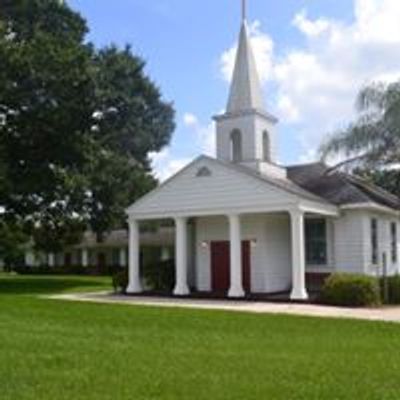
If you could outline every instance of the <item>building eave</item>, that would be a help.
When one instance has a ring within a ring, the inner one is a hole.
[[[345,211],[348,210],[366,210],[380,212],[388,214],[395,215],[398,217],[400,216],[400,210],[398,210],[385,206],[372,202],[367,202],[365,203],[359,203],[347,204],[340,206],[340,209]]]

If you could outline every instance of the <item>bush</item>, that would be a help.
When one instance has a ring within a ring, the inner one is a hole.
[[[173,290],[175,283],[175,265],[173,260],[168,260],[168,261],[152,263],[144,267],[144,276],[146,283],[152,290],[162,292],[170,292]]]
[[[323,286],[320,299],[323,304],[342,306],[354,307],[377,306],[381,304],[381,299],[379,282],[376,278],[362,275],[352,274],[334,274],[327,278]]]
[[[395,305],[399,305],[400,303],[400,275],[396,275],[396,276],[387,277],[387,293],[388,297],[387,302],[389,304]],[[384,291],[384,282],[382,277],[381,282],[382,294]],[[381,296],[384,298],[384,295]]]
[[[127,269],[123,269],[113,274],[112,278],[112,282],[114,290],[117,293],[126,293],[127,287],[128,287],[129,279],[128,271]]]

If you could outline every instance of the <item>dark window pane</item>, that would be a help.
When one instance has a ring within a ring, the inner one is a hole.
[[[371,261],[374,265],[378,264],[378,223],[377,219],[373,218],[372,220],[371,218]]]
[[[393,222],[392,224],[391,222],[391,253],[392,261],[393,263],[397,263],[398,256],[397,239],[397,223]]]
[[[305,222],[306,250],[306,261],[308,265],[327,265],[327,248],[326,221],[323,219],[310,219]]]

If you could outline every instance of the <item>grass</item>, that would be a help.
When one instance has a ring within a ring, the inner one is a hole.
[[[273,399],[361,399],[392,400],[400,397],[400,325],[371,322],[338,320],[284,316],[268,316],[212,311],[149,308],[118,305],[104,305],[73,303],[38,298],[36,294],[103,289],[110,285],[105,279],[64,277],[56,278],[4,277],[0,278],[0,384],[2,400],[115,399],[209,400],[226,399],[232,400]]]

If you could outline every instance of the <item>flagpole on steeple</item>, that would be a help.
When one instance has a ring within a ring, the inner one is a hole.
[[[245,21],[247,18],[247,0],[242,0],[242,21]]]

